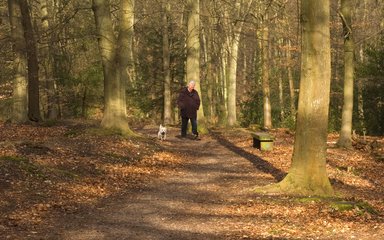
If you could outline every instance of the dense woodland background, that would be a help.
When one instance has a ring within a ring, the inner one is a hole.
[[[201,91],[204,107],[204,114],[208,124],[215,124],[248,126],[254,124],[265,126],[264,98],[270,96],[271,127],[285,127],[294,128],[300,71],[300,13],[298,1],[267,0],[249,1],[235,1],[201,0],[199,8],[199,33],[200,45],[199,52]],[[21,1],[1,1],[0,6],[0,63],[0,102],[1,120],[15,119],[15,96],[17,92],[16,83],[21,74],[31,74],[17,69],[17,59],[24,58],[35,48],[38,64],[37,81],[28,88],[38,87],[40,119],[29,116],[29,120],[53,121],[62,118],[101,118],[104,110],[103,70],[100,52],[98,48],[98,35],[91,1],[69,0],[25,0]],[[154,123],[165,122],[169,124],[177,123],[178,114],[175,102],[179,89],[186,84],[187,40],[189,36],[188,28],[189,0],[143,0],[132,2],[133,10],[128,14],[134,25],[121,26],[123,2],[110,0],[110,10],[113,29],[116,35],[125,29],[128,43],[126,76],[126,99],[129,124],[148,122]],[[384,2],[380,0],[351,1],[351,26],[353,35],[355,67],[354,88],[353,128],[357,134],[384,135],[384,65],[384,22],[383,18]],[[329,131],[340,131],[342,118],[344,75],[344,34],[339,1],[332,0],[331,5],[331,39],[332,69]],[[228,121],[228,105],[233,94],[231,86],[235,77],[236,122]],[[164,85],[170,81],[170,97],[164,102]],[[164,106],[170,106],[172,119],[164,119]],[[12,10],[10,6],[20,2],[20,9]],[[27,13],[19,13],[23,6]],[[16,46],[24,40],[24,46]],[[33,65],[28,64],[30,72]],[[18,33],[18,29],[25,30]]]

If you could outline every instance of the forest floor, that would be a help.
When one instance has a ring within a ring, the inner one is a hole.
[[[369,137],[364,141],[356,141],[352,150],[335,148],[337,136],[330,133],[328,143],[327,170],[336,194],[335,198],[326,198],[274,195],[268,195],[252,192],[252,188],[277,182],[283,178],[289,168],[293,147],[294,135],[286,129],[277,129],[270,132],[275,138],[273,151],[262,152],[252,147],[252,140],[249,133],[244,129],[227,130],[215,129],[198,141],[176,138],[180,130],[170,127],[167,141],[156,140],[157,129],[154,125],[135,130],[142,136],[134,137],[124,137],[115,132],[100,129],[97,122],[72,121],[59,122],[53,126],[17,125],[0,123],[0,239],[168,239],[173,240],[180,239],[384,239],[384,162],[382,158],[384,151],[384,138]]]

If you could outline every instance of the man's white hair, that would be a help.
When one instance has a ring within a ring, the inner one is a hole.
[[[196,85],[196,82],[192,80],[190,82],[189,80],[188,86],[192,84],[195,85]]]

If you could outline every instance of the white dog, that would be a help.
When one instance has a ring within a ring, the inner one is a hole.
[[[158,134],[158,139],[162,140],[166,140],[167,130],[167,129],[164,125],[163,127],[160,123]]]

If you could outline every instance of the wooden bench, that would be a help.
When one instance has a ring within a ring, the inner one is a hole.
[[[260,149],[262,151],[271,151],[273,148],[273,137],[269,134],[265,132],[254,132],[256,133],[251,133],[251,134],[253,138],[253,147],[256,148]]]

